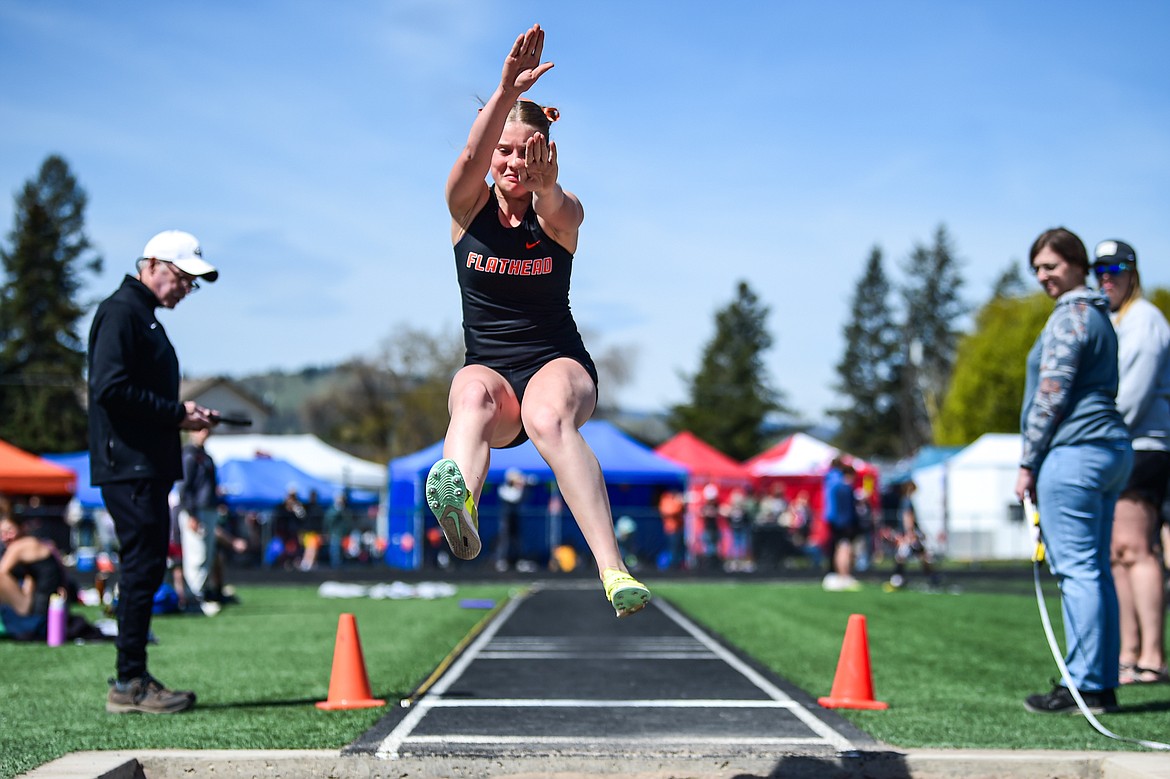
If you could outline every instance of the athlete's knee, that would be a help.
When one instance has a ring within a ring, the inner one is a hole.
[[[475,380],[470,380],[462,383],[451,393],[451,409],[452,413],[460,412],[487,413],[493,412],[497,405],[489,389],[485,383]]]
[[[525,429],[534,442],[543,442],[554,443],[564,438],[567,432],[575,432],[576,428],[571,417],[565,412],[550,405],[549,404],[525,404],[522,415]]]

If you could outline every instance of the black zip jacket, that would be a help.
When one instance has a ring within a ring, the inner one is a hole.
[[[182,474],[179,427],[186,411],[179,399],[180,376],[177,356],[163,328],[154,315],[159,302],[151,290],[134,277],[126,276],[120,288],[98,306],[90,330],[88,352],[90,482],[94,485],[141,479],[178,480]]]

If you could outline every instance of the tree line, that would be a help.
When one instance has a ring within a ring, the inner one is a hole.
[[[897,284],[886,274],[883,249],[874,245],[854,286],[833,388],[845,402],[829,412],[840,428],[833,443],[864,458],[891,459],[906,456],[929,444],[962,445],[987,432],[1017,432],[1026,353],[1052,308],[1043,293],[1028,294],[1020,260],[1011,262],[965,332],[959,326],[970,311],[960,295],[964,282],[952,237],[941,223],[928,243],[914,245],[900,266],[906,281]],[[85,233],[86,193],[60,155],[50,155],[16,194],[14,224],[0,253],[4,273],[0,290],[0,438],[33,452],[54,453],[86,448],[85,341],[78,327],[95,302],[79,299],[87,277],[101,272],[102,260]],[[298,405],[300,428],[361,456],[382,461],[423,448],[443,436],[447,422],[446,396],[449,380],[464,358],[459,333],[432,334],[407,327],[395,330],[375,354],[347,361],[333,369],[337,378]],[[771,381],[764,358],[775,342],[768,323],[770,308],[745,280],[739,280],[731,301],[715,313],[713,336],[703,345],[695,372],[683,375],[686,400],[666,411],[672,430],[688,430],[735,459],[745,460],[767,447],[766,419],[775,414],[791,414],[783,391]],[[630,380],[634,350],[617,346],[594,354],[603,381],[598,416],[615,413],[614,392]],[[1155,289],[1149,296],[1163,311],[1170,312],[1170,292]]]

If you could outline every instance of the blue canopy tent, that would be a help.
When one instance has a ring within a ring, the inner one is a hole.
[[[261,509],[272,508],[283,501],[291,488],[295,487],[298,497],[303,501],[307,500],[311,491],[315,491],[320,503],[327,504],[333,501],[336,495],[343,487],[306,473],[284,460],[273,458],[258,458],[250,460],[232,459],[218,466],[217,472],[219,484],[226,503],[233,508],[246,508]],[[379,496],[369,491],[350,489],[347,495],[350,506],[376,504]]]
[[[77,476],[76,491],[75,495],[83,509],[91,510],[103,508],[104,504],[100,492],[100,488],[92,486],[90,482],[90,467],[88,451],[81,451],[72,453],[40,455],[43,459],[53,462],[74,472]]]
[[[225,494],[225,500],[232,508],[269,508],[284,500],[289,485],[295,483],[298,488],[298,495],[303,500],[307,499],[309,490],[316,489],[321,502],[331,502],[340,486],[309,475],[282,460],[258,458],[254,460],[231,460],[217,467],[220,484]],[[99,489],[90,484],[90,467],[88,451],[74,453],[42,455],[45,459],[72,470],[77,476],[77,497],[83,509],[99,509],[105,507]],[[368,505],[378,503],[377,493],[361,490],[351,490],[348,496],[352,505]]]
[[[630,438],[609,422],[593,419],[580,429],[601,464],[614,517],[627,515],[636,521],[637,528],[632,545],[650,557],[665,544],[656,506],[658,493],[665,488],[682,489],[687,477],[686,468],[659,455]],[[558,496],[554,475],[530,440],[516,448],[492,450],[491,461],[480,503],[480,532],[486,556],[490,554],[498,526],[498,499],[495,491],[509,469],[520,470],[530,481],[521,514],[521,539],[522,557],[545,560],[555,545],[566,542],[585,554],[588,549],[574,521],[566,508],[564,516],[550,511],[550,502]],[[389,462],[389,544],[386,555],[387,564],[399,568],[421,568],[427,528],[438,527],[424,500],[425,480],[431,466],[442,457],[442,441],[420,451]]]

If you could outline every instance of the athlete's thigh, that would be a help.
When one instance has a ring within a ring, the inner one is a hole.
[[[541,368],[530,380],[524,394],[522,414],[526,421],[535,415],[550,415],[562,418],[571,418],[578,428],[591,417],[596,406],[597,390],[594,380],[581,363],[571,358],[562,357],[552,360]]]
[[[520,430],[520,405],[512,386],[502,374],[486,366],[473,364],[465,366],[458,371],[452,381],[449,396],[449,410],[453,417],[465,402],[493,410],[493,425],[496,432],[491,443],[496,446],[495,438],[509,437],[510,441]]]

